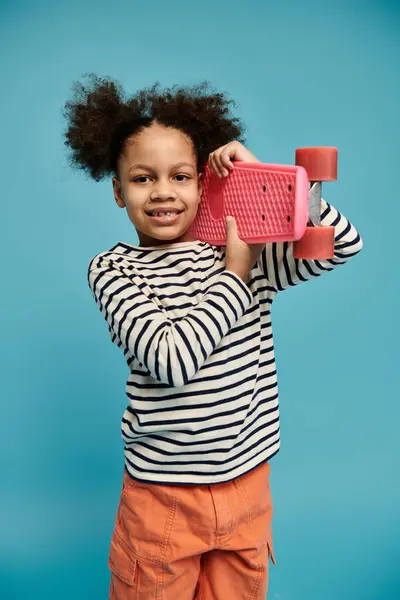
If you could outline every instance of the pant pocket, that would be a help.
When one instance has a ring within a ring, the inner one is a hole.
[[[108,563],[109,568],[112,574],[111,578],[110,597],[114,600],[127,600],[132,597],[133,588],[136,578],[137,564],[137,560],[131,553],[124,542],[119,537],[115,531],[111,541]]]
[[[273,556],[272,541],[272,527],[271,527],[273,511],[269,480],[265,478],[265,471],[261,469],[259,471],[255,471],[248,476],[243,477],[236,480],[236,485],[241,498],[241,506],[240,511],[249,533],[256,547],[263,551],[268,550]]]

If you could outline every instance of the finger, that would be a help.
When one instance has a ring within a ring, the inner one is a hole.
[[[245,147],[241,143],[236,140],[234,140],[225,147],[224,152],[228,154],[231,160],[233,161],[258,162],[256,157]]]
[[[229,174],[229,170],[233,169],[233,165],[231,161],[231,159],[228,153],[224,152],[222,152],[220,157],[220,161],[222,165],[224,168],[224,174],[228,175]]]
[[[209,166],[212,173],[218,176],[219,175],[217,166],[216,166],[214,153],[211,153],[209,157]]]
[[[241,145],[236,141],[234,140],[226,145],[222,150],[224,153],[228,155],[230,159],[233,159],[238,151]]]
[[[208,165],[212,174],[215,175],[216,175],[216,173],[214,161],[214,155],[212,154],[210,154],[208,158]]]
[[[221,152],[218,150],[213,153],[213,158],[215,166],[217,173],[218,176],[221,177],[224,175],[224,169],[221,163],[221,157],[220,159]]]
[[[237,237],[237,226],[235,218],[231,216],[227,216],[226,221],[227,239],[230,239],[234,237]]]

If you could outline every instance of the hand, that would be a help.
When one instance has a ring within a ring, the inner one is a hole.
[[[226,270],[233,272],[245,282],[247,283],[249,278],[250,272],[252,268],[257,261],[261,253],[265,246],[265,244],[255,244],[249,245],[239,238],[235,219],[228,215],[226,229],[227,233],[226,252],[225,266]]]
[[[220,177],[224,177],[228,176],[229,172],[233,167],[232,160],[247,162],[259,162],[256,158],[247,148],[237,141],[233,141],[215,150],[209,155],[208,166],[213,173]]]

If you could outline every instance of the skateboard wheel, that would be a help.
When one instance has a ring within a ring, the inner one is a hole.
[[[294,249],[293,254],[294,258],[299,259],[321,260],[332,259],[334,254],[335,227],[307,227],[305,234],[302,238],[294,243]]]
[[[295,158],[295,165],[304,167],[307,172],[309,181],[314,182],[333,181],[337,180],[338,150],[334,147],[323,146],[319,147],[314,147],[300,148],[296,149]]]

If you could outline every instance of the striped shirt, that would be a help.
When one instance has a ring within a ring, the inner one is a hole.
[[[199,241],[147,248],[121,243],[93,258],[89,264],[88,281],[95,300],[107,323],[112,342],[123,350],[129,369],[126,390],[128,405],[123,415],[121,428],[127,472],[135,479],[159,484],[206,485],[231,481],[268,460],[280,449],[278,390],[271,319],[271,306],[277,292],[323,274],[346,262],[362,249],[362,240],[353,225],[333,207],[322,200],[322,226],[335,226],[335,251],[333,260],[298,260],[293,258],[293,243],[268,243],[252,270],[248,285],[225,267],[225,249]]]

